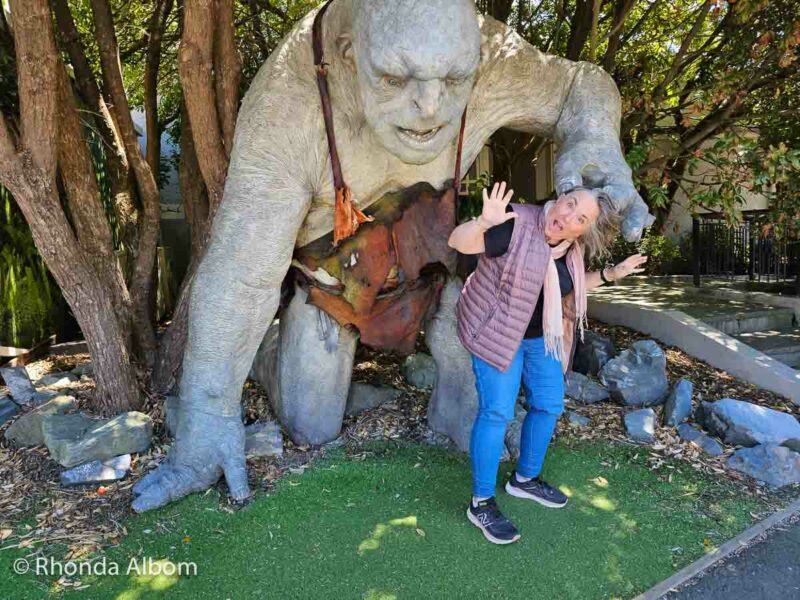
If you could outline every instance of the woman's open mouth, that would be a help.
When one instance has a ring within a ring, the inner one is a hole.
[[[432,140],[442,128],[441,126],[430,129],[422,130],[407,129],[400,127],[397,128],[401,137],[415,144],[426,144]]]
[[[553,219],[552,227],[554,231],[561,231],[563,230],[563,226],[557,218]]]

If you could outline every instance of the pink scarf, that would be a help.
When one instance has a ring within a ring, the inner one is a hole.
[[[543,328],[546,353],[556,356],[562,362],[562,370],[566,372],[569,358],[563,344],[563,326],[562,303],[558,271],[554,261],[568,253],[567,260],[573,279],[573,284],[578,327],[582,341],[584,327],[586,323],[587,301],[585,279],[585,269],[583,257],[583,250],[578,240],[564,240],[556,246],[551,248],[551,256],[547,266],[542,293],[544,294],[543,311]],[[543,210],[545,221],[549,211],[556,202],[550,201],[544,205]]]

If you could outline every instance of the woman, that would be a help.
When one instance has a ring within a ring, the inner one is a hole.
[[[614,267],[595,272],[584,271],[584,249],[590,258],[603,255],[618,230],[619,218],[607,194],[579,187],[542,206],[509,204],[512,194],[504,182],[493,186],[491,196],[484,189],[482,214],[476,219],[458,226],[449,237],[448,245],[464,254],[482,254],[475,272],[466,281],[457,308],[459,338],[471,354],[480,404],[471,435],[470,450],[474,493],[467,512],[469,520],[481,529],[487,539],[496,544],[512,543],[520,537],[516,527],[499,511],[493,495],[508,422],[513,419],[519,387],[523,384],[528,411],[522,426],[519,463],[504,489],[510,494],[556,508],[564,507],[568,498],[539,477],[548,446],[564,404],[564,376],[571,364],[578,329],[582,332],[586,317],[586,290],[642,271],[647,258],[637,253]]]

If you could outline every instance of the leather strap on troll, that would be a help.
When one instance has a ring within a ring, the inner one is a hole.
[[[333,243],[334,248],[343,240],[354,234],[361,223],[374,220],[353,205],[351,190],[344,181],[336,144],[333,121],[332,110],[327,78],[327,65],[324,61],[322,41],[322,18],[333,0],[328,0],[315,17],[312,29],[312,37],[314,60],[324,119],[334,181],[335,193]]]

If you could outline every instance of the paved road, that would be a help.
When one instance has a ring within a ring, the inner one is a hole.
[[[700,577],[695,584],[686,586],[679,591],[665,595],[662,600],[800,600],[800,520],[771,529],[764,541],[756,544],[743,551],[739,555],[725,560],[723,564],[717,565]]]

